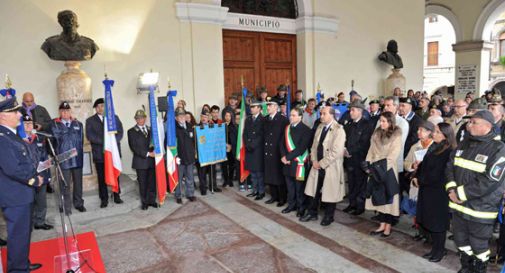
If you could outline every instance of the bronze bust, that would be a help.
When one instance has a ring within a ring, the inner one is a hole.
[[[72,10],[65,10],[58,13],[58,21],[64,31],[59,35],[52,36],[46,39],[41,48],[48,56],[51,60],[76,61],[91,60],[99,48],[92,39],[82,36],[77,33],[78,24],[77,20],[77,16]]]
[[[393,65],[395,69],[399,69],[403,68],[403,63],[401,58],[398,54],[398,46],[396,41],[391,39],[388,43],[387,47],[387,51],[383,52],[378,56],[379,60],[380,60],[389,64]]]

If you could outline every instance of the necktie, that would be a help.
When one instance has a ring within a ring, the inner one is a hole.
[[[70,128],[70,122],[67,121],[66,124],[67,128]]]
[[[145,137],[149,136],[148,135],[148,134],[145,127],[142,127],[142,131]]]

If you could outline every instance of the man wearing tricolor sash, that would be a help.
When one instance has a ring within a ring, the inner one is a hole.
[[[305,179],[308,172],[309,149],[311,129],[302,122],[303,109],[296,107],[291,110],[290,115],[290,124],[285,127],[284,132],[283,141],[281,141],[281,160],[284,165],[283,170],[287,187],[288,195],[288,205],[281,213],[288,213],[297,210],[297,217],[302,216],[305,208],[303,207],[304,199]]]

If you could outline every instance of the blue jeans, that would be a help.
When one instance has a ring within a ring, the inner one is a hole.
[[[175,197],[177,198],[181,198],[181,187],[184,182],[185,190],[185,194],[186,198],[193,197],[195,188],[194,187],[194,175],[193,171],[194,167],[194,164],[184,165],[182,165],[182,164],[178,166],[178,178],[179,182],[175,190]],[[186,179],[183,178],[185,177]]]
[[[263,176],[263,172],[252,172],[250,173],[253,186],[253,191],[258,193],[260,194],[264,194],[265,192],[265,188]]]

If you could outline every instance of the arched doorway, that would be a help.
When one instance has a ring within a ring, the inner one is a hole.
[[[297,87],[297,73],[296,34],[283,31],[283,25],[295,24],[295,19],[299,16],[297,0],[222,0],[221,5],[229,8],[228,16],[236,18],[237,24],[229,28],[223,27],[224,86],[225,90],[225,101],[232,94],[241,90],[241,82],[243,78],[245,86],[256,96],[255,90],[259,87],[265,87],[270,95],[275,95],[277,86],[288,83],[291,87],[292,93]]]
[[[425,17],[424,54],[423,85],[423,90],[431,93],[443,86],[447,89],[454,86],[455,76],[455,54],[451,46],[457,42],[459,28],[456,21],[456,25],[452,22],[456,19],[451,14],[437,6],[436,8],[427,9],[427,13]],[[451,16],[451,21],[445,16]]]

